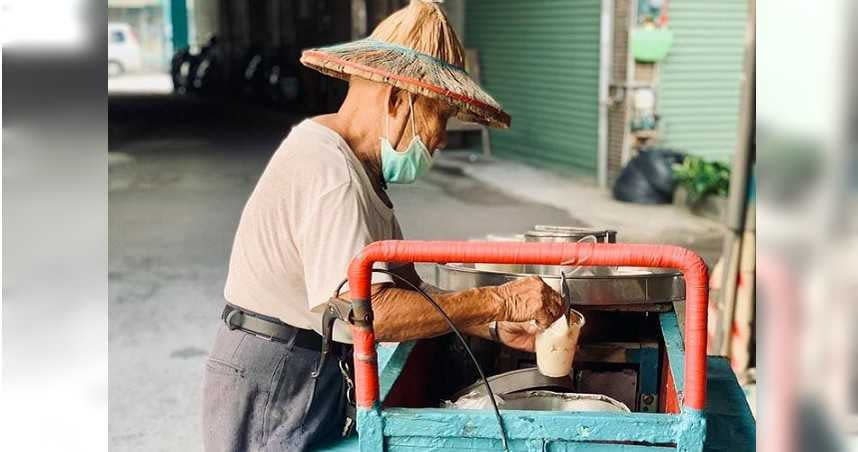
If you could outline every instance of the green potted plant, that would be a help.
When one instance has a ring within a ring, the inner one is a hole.
[[[674,165],[673,171],[677,186],[674,198],[674,203],[688,208],[696,214],[719,220],[726,206],[727,195],[729,190],[730,172],[730,167],[722,162],[705,160],[697,156],[687,156],[682,163]]]

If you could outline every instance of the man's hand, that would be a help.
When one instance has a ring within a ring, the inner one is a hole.
[[[523,351],[530,352],[534,352],[535,342],[535,335],[543,330],[533,322],[498,322],[497,326],[498,334],[501,343],[509,347]]]
[[[511,322],[523,322],[535,320],[540,327],[547,328],[551,323],[562,315],[563,305],[560,294],[547,285],[539,276],[532,276],[509,282],[498,287],[498,293],[503,300],[500,314],[497,320]]]

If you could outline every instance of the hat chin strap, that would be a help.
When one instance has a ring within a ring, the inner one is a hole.
[[[409,106],[410,110],[409,115],[412,128],[412,140],[417,136],[414,116],[415,111],[413,105],[413,94],[408,91]],[[389,116],[386,111],[384,114],[385,120],[385,139],[389,140],[390,135],[389,132]],[[394,145],[394,150],[398,151],[395,146]],[[400,135],[400,142],[402,137]]]
[[[409,99],[410,113],[409,111],[410,120],[412,127],[412,131],[413,137],[416,137],[416,130],[414,117],[415,115],[415,111],[413,105],[413,94],[409,92]]]

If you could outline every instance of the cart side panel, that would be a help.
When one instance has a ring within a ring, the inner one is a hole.
[[[681,416],[661,414],[589,412],[564,412],[503,410],[503,416],[508,438],[512,440],[561,440],[585,442],[637,442],[658,445],[676,444],[677,429],[681,422]],[[471,410],[428,408],[415,409],[403,408],[387,408],[382,413],[385,438],[420,437],[433,438],[490,439],[499,441],[499,431],[494,413],[490,410]]]
[[[664,447],[630,444],[579,442],[557,440],[553,441],[544,441],[540,439],[532,439],[528,440],[513,440],[508,443],[511,452],[616,452],[661,452],[676,451],[676,447]],[[471,452],[497,452],[502,450],[501,441],[478,438],[473,439],[451,438],[404,437],[406,438],[390,438],[385,441],[385,452],[412,452],[432,450],[459,450]]]

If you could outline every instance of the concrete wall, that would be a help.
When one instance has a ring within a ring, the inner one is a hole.
[[[613,34],[612,39],[613,47],[612,51],[611,96],[615,101],[608,109],[608,166],[607,179],[610,187],[619,175],[625,162],[623,162],[624,149],[627,145],[628,122],[630,105],[630,96],[632,92],[628,87],[628,71],[630,64],[635,64],[630,59],[628,48],[629,34],[629,21],[634,12],[633,0],[614,0]]]
[[[219,21],[220,3],[216,0],[188,0],[188,6],[190,10],[192,31],[190,39],[192,45],[203,45],[213,36],[219,34]]]

